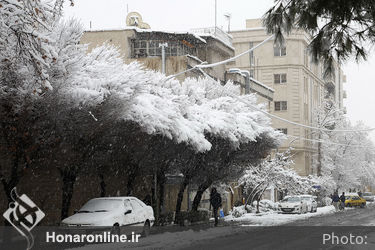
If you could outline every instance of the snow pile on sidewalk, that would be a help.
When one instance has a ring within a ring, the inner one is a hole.
[[[316,213],[296,214],[283,214],[276,211],[262,212],[258,214],[252,213],[243,213],[241,217],[236,217],[232,214],[225,217],[225,221],[243,222],[247,225],[256,226],[271,226],[280,225],[292,222],[298,220],[306,219],[310,217],[333,213],[335,212],[334,206],[326,206],[324,207],[319,207]],[[235,208],[241,211],[241,208],[245,211],[244,207],[243,206]]]
[[[230,213],[233,217],[238,218],[249,212],[252,213],[256,213],[256,209],[257,203],[258,202],[254,201],[252,206],[247,205],[246,210],[244,205],[236,207],[233,208],[233,209]],[[278,203],[275,203],[269,200],[261,200],[259,203],[259,211],[262,213],[266,212],[277,211],[278,205]]]

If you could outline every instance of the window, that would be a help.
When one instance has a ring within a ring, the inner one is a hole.
[[[162,48],[158,46],[161,43],[167,43],[169,47],[165,47],[165,56],[177,56],[189,54],[194,55],[196,54],[196,50],[194,46],[184,40],[180,41],[175,41],[153,40],[132,40],[132,58],[137,58],[153,56],[161,56],[162,52]]]
[[[125,200],[124,202],[124,206],[126,210],[127,209],[131,208],[131,204],[129,200]]]
[[[140,211],[142,208],[142,207],[137,201],[133,200],[132,199],[131,204],[133,208],[133,210],[138,211],[136,210]]]
[[[287,101],[275,101],[275,111],[287,110]]]
[[[277,130],[281,132],[286,135],[287,135],[287,128],[278,128]]]
[[[274,74],[274,83],[277,84],[285,84],[287,81],[287,76],[284,72],[283,74]]]
[[[285,44],[281,45],[277,43],[277,44],[274,45],[274,56],[285,56],[286,54],[286,48]]]

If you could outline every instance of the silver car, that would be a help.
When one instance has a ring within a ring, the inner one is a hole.
[[[370,192],[364,192],[362,195],[362,196],[365,200],[370,202],[374,202],[374,195]]]
[[[312,213],[315,212],[317,212],[317,205],[316,196],[308,195],[301,195],[301,198],[306,201],[307,205],[307,210]]]
[[[307,202],[304,200],[299,196],[288,196],[279,202],[279,210],[280,210],[284,213],[299,213],[297,214],[307,213],[308,211],[307,206]]]

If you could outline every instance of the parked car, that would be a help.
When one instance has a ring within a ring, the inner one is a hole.
[[[307,210],[312,213],[315,212],[317,212],[317,205],[316,196],[308,195],[301,195],[302,200],[306,201],[307,205]]]
[[[81,229],[91,229],[98,227],[110,228],[112,233],[129,232],[142,232],[145,237],[150,233],[150,228],[153,224],[155,219],[152,207],[146,205],[141,201],[134,197],[106,197],[104,198],[97,198],[89,200],[84,206],[73,215],[65,219],[61,223],[62,226],[73,227],[78,227]]]
[[[282,200],[280,201],[279,208],[283,213],[297,213],[301,214],[303,213],[307,213],[308,209],[307,208],[307,202],[304,200],[299,196],[287,196]]]
[[[358,206],[362,208],[365,207],[366,203],[366,200],[361,197],[357,194],[353,193],[354,194],[346,194],[345,197],[345,206],[348,207]]]
[[[366,201],[370,202],[374,202],[374,195],[370,192],[364,192],[362,195],[362,196]]]

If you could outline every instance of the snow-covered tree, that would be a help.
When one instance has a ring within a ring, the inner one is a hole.
[[[327,100],[322,107],[317,109],[315,113],[315,123],[325,131],[314,131],[314,136],[318,141],[316,144],[318,149],[313,162],[317,169],[317,175],[327,179],[323,182],[321,192],[326,195],[333,192],[336,189],[347,190],[353,188],[360,188],[361,184],[360,180],[364,178],[365,173],[371,169],[371,163],[373,160],[373,153],[374,145],[368,137],[368,132],[337,132],[334,130],[362,130],[367,127],[360,123],[354,126],[350,123],[341,110],[336,108],[334,102]]]
[[[313,184],[316,184],[316,180],[311,177],[303,177],[299,175],[291,168],[293,164],[292,157],[289,150],[282,153],[277,152],[273,157],[270,155],[258,165],[249,165],[243,176],[239,180],[239,184],[244,186],[247,194],[246,204],[252,204],[255,199],[258,205],[260,200],[264,192],[271,186],[280,191],[286,191],[290,194],[303,194],[312,191]]]
[[[256,97],[252,95],[240,96],[238,87],[230,83],[223,86],[206,78],[188,79],[182,83],[157,72],[146,70],[137,62],[125,65],[117,49],[108,45],[101,46],[88,53],[86,46],[79,43],[83,30],[77,21],[60,22],[62,1],[26,1],[0,1],[0,47],[0,85],[1,143],[6,146],[1,148],[0,178],[7,196],[18,183],[25,169],[29,171],[35,165],[51,165],[56,167],[61,175],[63,195],[61,217],[67,217],[76,178],[83,171],[97,171],[96,163],[108,159],[118,162],[122,159],[128,159],[127,171],[133,175],[149,173],[157,173],[159,180],[179,162],[187,161],[187,155],[205,161],[200,167],[214,170],[218,173],[226,168],[235,159],[243,158],[244,152],[258,151],[256,155],[260,155],[280,142],[281,135],[270,127],[270,119],[260,112],[252,109],[250,105],[256,105]],[[207,175],[204,183],[216,181],[207,177],[211,172],[204,169],[199,173]]]

